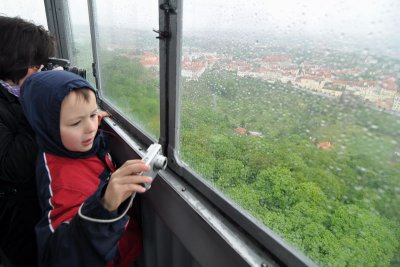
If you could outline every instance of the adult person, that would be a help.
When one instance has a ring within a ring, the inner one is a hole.
[[[41,65],[46,63],[49,57],[54,56],[55,50],[54,38],[43,26],[39,26],[18,17],[9,17],[0,15],[0,256],[5,266],[24,267],[37,266],[37,250],[34,226],[39,219],[41,214],[37,198],[35,176],[35,164],[38,150],[35,140],[34,133],[23,114],[19,99],[20,88],[26,78],[39,71]]]

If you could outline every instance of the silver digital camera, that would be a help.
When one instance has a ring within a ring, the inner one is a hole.
[[[153,178],[154,179],[159,171],[165,169],[167,165],[167,157],[163,156],[161,152],[162,148],[160,144],[153,144],[148,147],[146,153],[142,159],[143,160],[150,166],[150,170],[147,172],[145,172],[141,175],[145,176],[149,176]],[[146,189],[147,189],[151,188],[149,184],[145,183],[144,185]]]

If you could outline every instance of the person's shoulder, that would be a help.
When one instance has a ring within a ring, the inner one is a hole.
[[[18,101],[18,98],[9,92],[8,91],[4,86],[0,84],[0,104],[2,104],[2,105]]]
[[[22,115],[22,107],[21,107],[17,97],[5,90],[7,89],[0,88],[0,118],[1,122],[6,124],[10,126],[10,125],[14,125],[17,126],[19,120]]]

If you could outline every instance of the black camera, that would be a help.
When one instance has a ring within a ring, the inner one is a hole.
[[[86,79],[86,70],[84,69],[80,69],[76,67],[70,67],[70,63],[69,60],[65,59],[55,58],[49,58],[48,61],[41,70],[42,71],[52,70],[53,69],[60,66],[65,70],[76,74],[80,76],[85,79]]]

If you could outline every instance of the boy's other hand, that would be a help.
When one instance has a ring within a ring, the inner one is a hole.
[[[99,110],[98,113],[98,124],[100,127],[102,119],[105,117],[110,117],[110,114],[108,112],[101,110]]]

